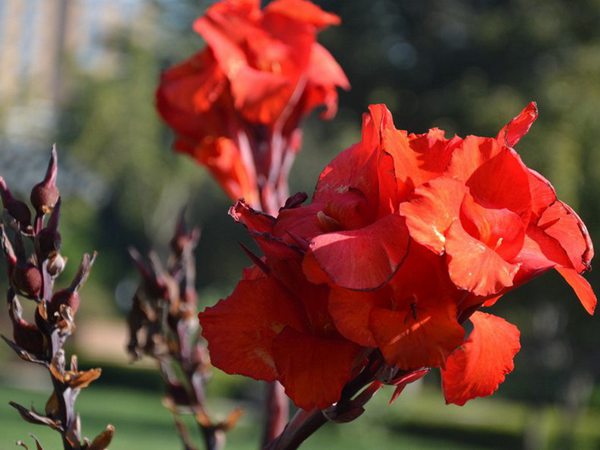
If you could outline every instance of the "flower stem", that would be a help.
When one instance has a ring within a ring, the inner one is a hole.
[[[286,425],[289,415],[289,402],[283,387],[278,381],[267,383],[267,389],[265,401],[265,412],[266,414],[262,445],[264,447],[282,433]]]

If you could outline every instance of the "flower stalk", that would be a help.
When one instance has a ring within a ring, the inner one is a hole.
[[[186,230],[183,210],[178,219],[174,235],[170,243],[170,255],[165,269],[157,255],[151,251],[146,259],[133,247],[129,251],[142,279],[133,299],[133,305],[128,318],[130,339],[127,349],[134,360],[147,356],[155,360],[165,387],[164,406],[172,413],[177,431],[185,450],[199,449],[193,442],[189,432],[181,418],[184,413],[193,415],[203,440],[205,450],[221,450],[225,445],[227,431],[233,428],[241,415],[241,409],[233,410],[224,421],[215,421],[206,410],[205,386],[210,376],[210,363],[204,341],[200,337],[196,316],[197,296],[195,288],[195,270],[194,251],[200,238],[200,229]]]
[[[54,293],[54,283],[65,267],[66,260],[60,253],[61,241],[59,226],[61,199],[56,183],[58,169],[56,147],[53,147],[47,172],[43,180],[32,188],[31,202],[36,212],[33,227],[30,222],[31,212],[25,203],[14,198],[1,176],[0,185],[6,218],[0,225],[0,244],[6,259],[9,284],[7,295],[8,312],[12,326],[12,340],[2,334],[4,340],[22,360],[45,367],[51,378],[53,390],[43,412],[23,406],[15,402],[9,402],[26,422],[49,427],[60,433],[64,450],[105,450],[111,442],[115,429],[111,424],[91,441],[81,435],[81,420],[75,408],[75,402],[81,390],[86,388],[101,375],[101,369],[80,370],[76,354],[68,358],[64,346],[75,330],[75,318],[81,301],[79,292],[89,275],[97,254],[84,254],[78,271],[70,286]],[[36,303],[33,321],[25,320],[19,296]],[[43,450],[42,444],[33,436],[37,450]],[[22,447],[27,448],[26,444],[19,442]]]

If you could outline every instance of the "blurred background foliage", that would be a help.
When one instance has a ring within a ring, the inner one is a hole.
[[[18,65],[19,83],[0,92],[0,173],[20,196],[28,197],[28,188],[41,177],[51,142],[58,143],[61,172],[58,180],[64,196],[63,234],[64,254],[71,259],[70,269],[61,278],[67,283],[82,252],[97,249],[101,254],[84,293],[76,349],[86,362],[106,367],[99,393],[85,392],[81,409],[117,424],[116,448],[178,448],[174,432],[164,441],[150,442],[145,412],[153,411],[157,429],[171,430],[168,413],[160,408],[156,377],[146,368],[126,367],[124,318],[137,278],[126,252],[127,245],[164,252],[179,209],[187,204],[189,222],[203,226],[203,236],[198,251],[198,287],[202,303],[212,304],[229,293],[247,262],[237,243],[249,240],[226,214],[230,204],[201,166],[169,149],[173,137],[154,112],[153,96],[161,71],[203,47],[202,39],[191,31],[191,24],[210,2],[194,0],[78,0],[51,0],[59,9],[76,2],[84,13],[68,15],[67,30],[75,30],[75,45],[66,34],[48,72],[28,70],[37,53]],[[334,121],[320,122],[315,116],[306,121],[303,149],[292,172],[292,189],[311,192],[319,172],[334,155],[360,138],[360,117],[370,103],[385,103],[392,110],[396,127],[422,133],[434,125],[456,134],[493,135],[531,100],[537,100],[541,116],[517,148],[527,164],[550,178],[562,199],[579,211],[597,245],[600,226],[600,0],[369,0],[318,0],[320,6],[341,16],[342,26],[325,31],[320,39],[339,61],[352,83],[352,90],[340,95],[340,110]],[[596,318],[588,318],[573,294],[554,274],[549,274],[508,295],[495,309],[521,328],[523,348],[516,360],[516,369],[493,399],[475,400],[463,408],[444,407],[435,376],[389,408],[383,398],[370,405],[368,414],[351,426],[331,427],[305,448],[441,448],[598,448],[600,412],[600,339]],[[258,384],[216,373],[214,395],[235,397],[250,411],[232,448],[255,448]],[[29,397],[13,387],[41,383],[41,374],[24,377],[12,355],[3,347],[0,351],[1,398],[27,402]],[[25,3],[30,19],[42,2],[31,0],[11,0],[0,4],[0,50],[17,47],[7,24]],[[4,402],[0,409],[1,448],[8,448],[12,440],[25,437],[28,427],[18,427],[16,415]],[[91,29],[84,20],[95,22],[96,32],[83,46],[76,33]],[[358,439],[362,432],[378,433],[377,442]],[[595,271],[588,277],[599,292],[598,276]],[[124,410],[111,410],[109,404],[120,400]],[[105,24],[99,6],[111,11]],[[31,28],[23,18],[23,40]],[[4,319],[0,329],[6,334],[10,328]],[[0,57],[3,73],[9,59]],[[6,279],[1,277],[0,290],[5,291]],[[21,55],[28,47],[19,45]]]

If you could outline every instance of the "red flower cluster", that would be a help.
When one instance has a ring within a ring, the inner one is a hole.
[[[325,12],[307,0],[276,0],[261,11],[259,0],[224,0],[210,7],[205,15],[195,22],[194,29],[206,40],[207,48],[164,73],[157,94],[157,107],[163,118],[176,132],[175,150],[188,154],[207,167],[232,199],[245,198],[248,203],[256,207],[263,206],[276,212],[287,196],[287,175],[300,144],[299,121],[317,106],[325,105],[324,118],[332,118],[337,108],[337,87],[348,88],[349,84],[345,74],[327,50],[316,42],[316,34],[326,26],[339,24],[339,17]]]
[[[231,215],[246,226],[265,255],[261,258],[251,255],[255,265],[247,270],[232,295],[199,315],[214,365],[229,373],[237,373],[263,380],[279,380],[295,403],[302,408],[323,408],[339,400],[342,388],[365,367],[367,356],[377,349],[388,366],[419,375],[423,368],[440,367],[446,401],[463,405],[468,399],[493,393],[513,367],[513,358],[520,349],[518,328],[498,317],[475,310],[492,305],[505,293],[553,267],[571,284],[587,312],[593,313],[597,300],[590,286],[580,274],[588,269],[594,251],[584,224],[568,206],[558,200],[550,183],[538,173],[526,167],[513,148],[538,116],[536,106],[532,102],[494,138],[473,136],[448,138],[437,128],[421,135],[395,129],[390,112],[382,105],[372,106],[364,118],[362,140],[339,155],[322,172],[311,204],[301,206],[302,196],[291,197],[276,218],[257,212],[241,201],[232,208]],[[463,325],[469,319],[474,329],[466,338]]]

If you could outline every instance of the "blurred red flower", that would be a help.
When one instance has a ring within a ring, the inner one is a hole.
[[[240,201],[230,214],[247,227],[264,254],[263,258],[251,255],[255,264],[231,296],[199,315],[215,365],[228,372],[247,375],[259,379],[279,379],[294,402],[301,407],[323,407],[336,401],[344,385],[365,366],[366,356],[377,349],[385,365],[405,373],[422,373],[422,368],[441,367],[446,402],[463,404],[473,397],[491,395],[513,368],[513,359],[520,348],[518,329],[501,318],[476,310],[493,304],[507,291],[554,267],[574,289],[585,309],[592,314],[597,298],[581,273],[588,269],[594,251],[583,221],[566,205],[558,200],[548,180],[525,166],[513,148],[537,117],[537,108],[532,102],[493,139],[474,136],[446,138],[442,130],[434,129],[421,135],[395,129],[390,112],[382,105],[372,106],[364,119],[362,140],[335,158],[321,174],[311,203],[301,207],[303,196],[293,196],[275,218],[256,211]],[[464,321],[471,320],[474,330],[465,338]]]
[[[206,40],[207,48],[164,73],[157,91],[157,108],[162,117],[176,132],[175,150],[188,154],[208,168],[228,195],[235,200],[242,198],[255,207],[275,213],[287,196],[287,176],[295,155],[300,147],[301,134],[298,128],[301,119],[318,106],[326,107],[321,117],[332,118],[337,111],[337,87],[349,88],[348,80],[342,70],[328,51],[315,41],[317,33],[324,28],[341,22],[337,16],[325,12],[308,0],[276,0],[261,11],[259,0],[224,0],[211,6],[203,17],[197,19],[193,28]]]

